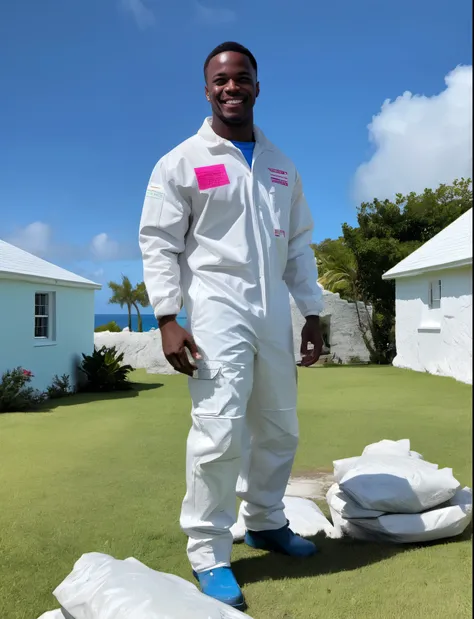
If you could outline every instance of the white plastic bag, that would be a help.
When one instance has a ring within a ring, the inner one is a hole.
[[[342,491],[338,484],[334,484],[329,490],[326,497],[329,507],[345,519],[368,518],[375,518],[385,514],[385,512],[377,510],[368,510],[361,507]]]
[[[249,616],[201,593],[193,584],[174,575],[154,571],[132,557],[123,561],[101,553],[89,553],[83,555],[76,563],[72,572],[54,591],[55,596],[63,608],[71,614],[74,619],[242,619]]]
[[[434,469],[431,464],[420,459],[409,457],[400,457],[392,455],[365,455],[345,474],[340,483],[340,488],[363,508],[373,510],[378,510],[389,513],[418,513],[439,505],[449,500],[461,486],[453,476],[452,469]]]
[[[357,457],[352,457],[333,461],[334,473],[334,477],[335,481],[339,484],[348,471],[356,465],[359,460],[360,456],[355,456]]]
[[[396,441],[385,439],[378,442],[368,445],[363,451],[362,456],[389,455],[410,457],[423,460],[430,468],[438,469],[438,465],[424,460],[422,455],[415,451],[411,450],[410,439],[403,439]]]
[[[410,452],[410,443],[409,439],[403,439],[396,441],[384,439],[380,441],[369,445],[364,448],[362,455],[374,454],[391,455],[389,454],[409,457]]]
[[[334,526],[335,533],[333,537],[336,538],[340,538],[344,536],[348,536],[358,540],[371,542],[377,540],[376,535],[369,532],[358,526],[353,524],[353,521],[343,518],[334,508],[330,507],[331,518]]]
[[[387,514],[374,519],[355,519],[343,522],[336,517],[339,527],[347,534],[360,539],[362,535],[376,540],[402,544],[428,542],[453,537],[463,533],[472,520],[472,492],[468,487],[458,491],[447,504],[435,509],[429,510],[419,514]]]
[[[409,457],[417,459],[423,459],[423,456],[419,453],[410,449],[410,439],[403,439],[396,441],[384,439],[380,441],[366,446],[363,451],[362,456],[358,456],[341,459],[333,461],[334,473],[334,478],[337,483],[340,483],[345,474],[351,469],[355,467],[361,457],[366,456],[392,455]],[[437,469],[439,465],[431,463],[425,463],[431,467]]]
[[[320,532],[324,532],[327,536],[331,536],[334,532],[334,528],[317,505],[313,501],[304,498],[285,496],[283,500],[285,507],[285,514],[290,523],[290,527],[294,532],[302,537],[310,537],[314,536]],[[240,541],[244,539],[246,528],[244,520],[240,509],[236,524],[231,528],[231,532],[235,541]]]

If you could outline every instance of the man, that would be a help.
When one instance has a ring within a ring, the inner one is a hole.
[[[307,557],[317,551],[312,543],[295,535],[288,526],[282,503],[299,438],[296,410],[297,372],[293,348],[289,290],[306,319],[302,334],[302,366],[310,366],[318,360],[322,346],[319,318],[322,307],[322,291],[317,282],[317,270],[310,244],[313,225],[299,176],[292,162],[273,145],[253,123],[253,108],[259,93],[256,60],[248,50],[237,43],[224,43],[211,53],[205,63],[205,94],[212,107],[212,118],[207,118],[198,133],[164,156],[154,168],[146,194],[140,228],[145,283],[161,332],[164,355],[175,370],[188,375],[192,407],[192,425],[187,444],[187,492],[182,506],[181,525],[188,537],[188,556],[203,593],[242,609],[244,598],[230,567],[232,540],[230,529],[236,518],[236,493],[241,499],[247,530],[246,541],[251,547]],[[175,322],[183,300],[189,320],[189,332]]]

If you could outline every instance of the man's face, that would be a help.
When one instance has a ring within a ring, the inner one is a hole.
[[[211,104],[214,115],[226,124],[239,125],[248,122],[252,117],[252,111],[259,92],[259,85],[256,78],[256,72],[247,56],[237,52],[224,52],[212,58],[207,68],[206,75],[206,95]]]

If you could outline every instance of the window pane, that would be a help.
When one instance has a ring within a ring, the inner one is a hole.
[[[35,316],[48,316],[49,312],[49,294],[45,293],[35,293]]]
[[[35,337],[38,338],[47,338],[48,336],[48,318],[46,317],[36,317],[35,320]]]
[[[441,280],[438,280],[430,282],[429,287],[429,305],[431,309],[439,309],[441,305],[441,296],[442,298],[441,289]]]
[[[37,338],[50,338],[50,319],[49,317],[50,293],[35,293],[35,314],[34,337]]]

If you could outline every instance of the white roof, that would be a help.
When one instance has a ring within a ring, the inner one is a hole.
[[[472,264],[472,208],[465,213],[395,266],[383,275],[383,279],[395,279],[401,277],[420,275],[425,272],[457,267]]]
[[[86,288],[100,289],[102,286],[55,265],[23,250],[0,239],[0,278],[4,278],[36,282],[40,281],[51,284],[65,285]]]

